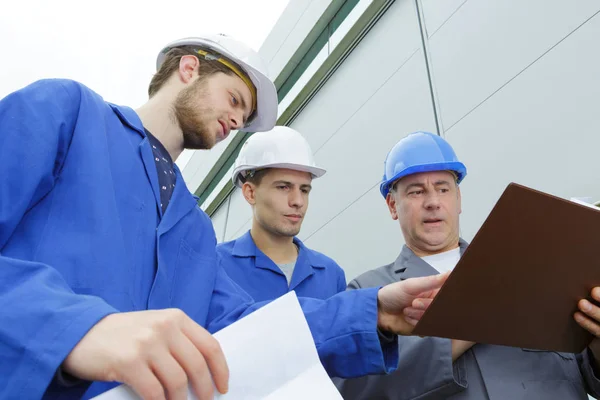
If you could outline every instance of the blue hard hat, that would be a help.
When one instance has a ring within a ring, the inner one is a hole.
[[[457,173],[457,183],[460,183],[466,175],[466,166],[458,160],[454,151],[448,142],[438,135],[427,132],[414,132],[405,137],[396,144],[387,155],[384,165],[384,173],[380,189],[381,194],[386,198],[392,184],[399,179],[405,176],[417,173],[448,170]]]

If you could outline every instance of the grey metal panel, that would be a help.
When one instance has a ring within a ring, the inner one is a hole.
[[[429,40],[433,74],[433,82],[439,97],[441,112],[441,119],[445,128],[449,128],[516,75],[564,38],[600,9],[600,3],[595,0],[576,0],[566,1],[530,0],[526,1],[514,0],[472,0],[466,2]]]
[[[300,131],[308,140],[315,152],[355,114],[361,109],[373,94],[377,92],[398,70],[421,46],[420,33],[413,0],[397,0],[387,11],[312,100],[294,121],[292,126]]]
[[[385,264],[393,262],[398,255],[404,242],[398,222],[391,219],[385,202],[379,191],[378,187],[374,187],[320,230],[308,238],[304,243],[309,247],[322,252],[335,260],[344,270],[348,282],[362,273]]]
[[[329,171],[315,183],[315,189],[311,193],[311,209],[303,226],[302,233],[305,237],[319,229],[380,181],[383,173],[383,162],[388,152],[395,143],[407,134],[416,130],[435,130],[433,111],[427,85],[423,54],[419,51],[380,88],[316,154],[316,162]],[[351,86],[345,90],[339,90],[336,96],[347,96]],[[317,104],[321,102],[321,98],[314,98]]]
[[[447,133],[447,137],[467,166],[468,174],[462,185],[463,197],[463,235],[468,239],[472,238],[508,183],[512,181],[563,197],[591,196],[595,200],[600,199],[600,186],[598,182],[598,150],[600,146],[600,136],[598,132],[598,100],[600,96],[600,81],[597,76],[600,69],[600,53],[595,51],[600,33],[600,14],[592,19],[484,103]]]
[[[287,38],[310,4],[310,1],[304,0],[290,0],[288,4],[275,24],[268,36],[266,37],[259,50],[260,55],[264,58],[265,62],[270,63],[284,45]]]
[[[237,188],[231,193],[230,198],[229,213],[225,238],[225,242],[239,236],[241,229],[246,227],[252,217],[252,213],[251,208],[244,198],[240,189]]]
[[[277,77],[288,63],[294,54],[302,44],[302,43],[326,10],[332,0],[312,0],[308,6],[304,10],[301,16],[295,23],[285,39],[285,41],[271,60],[268,66],[270,75],[273,78]]]
[[[428,36],[432,36],[463,4],[467,2],[467,0],[418,0],[421,2],[425,21],[425,24]]]
[[[225,232],[227,220],[228,205],[228,201],[226,201],[212,214],[211,218],[215,232],[216,237],[218,243],[223,241],[223,239]]]

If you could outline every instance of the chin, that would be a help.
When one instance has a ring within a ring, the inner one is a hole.
[[[296,236],[299,232],[301,230],[297,229],[293,230],[287,229],[283,229],[279,231],[282,236],[286,236],[291,237]]]
[[[437,250],[445,247],[446,246],[448,241],[447,238],[440,239],[436,238],[428,238],[425,240],[423,240],[423,242],[429,249],[433,250]]]

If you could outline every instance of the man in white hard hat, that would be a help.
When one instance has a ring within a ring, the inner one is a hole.
[[[188,382],[200,399],[213,398],[213,382],[219,392],[227,391],[228,371],[223,352],[211,334],[259,307],[216,264],[216,240],[210,219],[200,210],[174,162],[184,148],[209,149],[235,129],[262,131],[274,128],[277,110],[277,92],[256,52],[227,36],[218,35],[180,40],[165,47],[158,56],[157,72],[149,87],[150,100],[137,110],[108,103],[81,83],[68,80],[42,80],[0,99],[0,154],[3,169],[0,179],[0,307],[3,311],[0,327],[0,399],[90,398],[124,381],[144,398],[186,399]],[[408,334],[412,328],[404,315],[416,312],[408,307],[416,296],[426,297],[444,280],[435,278],[414,281],[377,290],[362,291],[328,301],[309,299],[301,300],[321,357],[332,375],[351,376],[388,370],[396,363],[395,345],[380,342],[377,329]],[[318,322],[335,316],[336,325],[327,329]],[[351,345],[356,349],[350,356],[342,349]]]
[[[276,126],[272,131],[255,133],[245,142],[234,164],[232,182],[240,188],[245,199],[252,208],[252,225],[250,230],[237,239],[217,246],[218,261],[230,277],[257,301],[273,300],[292,290],[299,296],[326,299],[346,289],[345,273],[334,260],[305,246],[297,237],[308,208],[313,179],[321,177],[327,171],[316,166],[310,146],[300,133],[288,127]]]

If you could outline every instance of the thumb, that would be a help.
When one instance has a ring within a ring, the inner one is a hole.
[[[434,275],[423,277],[414,278],[410,278],[402,282],[403,284],[402,288],[404,292],[410,295],[415,296],[425,292],[431,291],[435,289],[439,289],[444,283],[448,277],[449,273]]]

